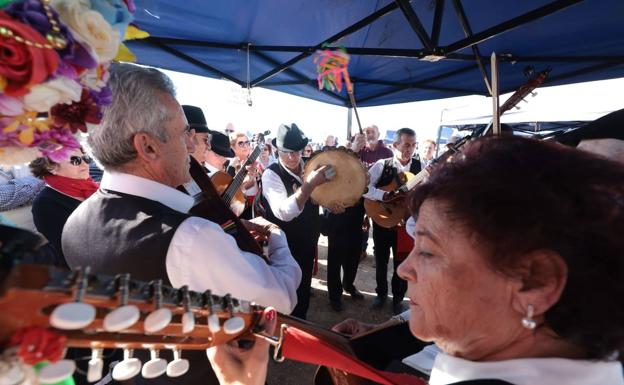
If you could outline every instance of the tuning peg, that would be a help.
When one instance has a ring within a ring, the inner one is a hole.
[[[195,318],[193,313],[190,308],[190,296],[188,286],[185,285],[180,289],[182,294],[182,300],[184,308],[184,313],[182,317],[182,332],[185,334],[189,333],[193,331],[195,327]]]
[[[162,280],[157,280],[152,284],[155,306],[156,309],[147,316],[144,323],[144,328],[147,333],[153,333],[163,329],[168,325],[169,325],[172,319],[172,313],[170,309],[166,308],[162,308]]]
[[[244,329],[245,325],[244,320],[240,317],[234,315],[234,307],[232,299],[230,294],[225,294],[224,300],[226,307],[230,313],[230,318],[225,322],[223,327],[226,334],[236,334],[240,332]]]
[[[39,378],[39,382],[42,384],[54,384],[60,382],[73,374],[76,368],[75,361],[63,359],[56,362],[43,367],[38,374]]]
[[[178,377],[184,375],[189,369],[190,365],[188,359],[181,359],[181,353],[178,349],[173,349],[173,355],[174,359],[167,365],[166,372],[167,376],[172,377]]]
[[[207,290],[204,294],[204,306],[208,312],[208,316],[207,318],[209,331],[214,334],[219,332],[221,330],[220,323],[219,319],[217,315],[214,311],[214,303],[212,297],[211,291]]]
[[[122,274],[117,277],[117,283],[119,294],[120,306],[106,315],[103,322],[103,326],[106,331],[113,332],[117,332],[128,328],[135,324],[140,319],[140,311],[135,305],[128,305],[129,287],[130,274]]]
[[[87,326],[94,320],[96,312],[94,306],[82,302],[82,299],[88,286],[88,276],[91,268],[87,267],[84,270],[79,268],[76,273],[78,285],[76,293],[76,302],[62,304],[56,307],[50,316],[50,325],[58,329],[67,330],[72,330],[81,329]]]
[[[150,349],[150,353],[151,359],[143,365],[141,372],[143,377],[149,379],[155,378],[160,376],[166,372],[168,365],[165,359],[159,358],[159,354],[158,350]]]
[[[115,365],[112,372],[112,378],[116,381],[125,381],[130,379],[136,376],[141,370],[141,363],[139,359],[132,357],[133,351],[132,349],[124,349],[124,360],[123,360]]]
[[[99,381],[102,377],[103,367],[104,363],[102,357],[102,353],[103,353],[102,349],[92,349],[92,354],[91,358],[88,363],[87,378],[87,382],[94,382]]]

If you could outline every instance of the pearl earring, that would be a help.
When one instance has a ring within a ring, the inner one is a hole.
[[[527,308],[527,315],[521,319],[521,323],[523,327],[530,330],[534,330],[536,328],[537,324],[535,320],[533,319],[534,309],[532,304],[529,304]]]

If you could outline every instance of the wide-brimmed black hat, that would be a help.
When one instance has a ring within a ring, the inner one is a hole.
[[[227,135],[217,131],[211,131],[211,150],[217,154],[227,158],[231,158],[235,156],[235,152],[231,149],[230,142]]]
[[[284,124],[280,125],[277,131],[276,138],[272,142],[275,147],[279,150],[289,152],[299,151],[305,148],[309,140],[294,122],[289,126]]]
[[[189,105],[182,105],[187,121],[190,127],[195,130],[196,133],[209,133],[211,132],[207,126],[206,120],[202,110],[198,107]]]
[[[580,143],[581,140],[594,139],[615,139],[624,140],[624,108],[610,113],[579,128],[565,133],[556,137],[557,141],[567,145],[576,146]]]

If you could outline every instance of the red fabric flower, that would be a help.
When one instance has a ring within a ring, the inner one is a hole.
[[[10,96],[22,96],[29,92],[29,88],[46,80],[58,68],[58,56],[55,50],[31,46],[18,42],[13,38],[0,36],[0,76],[6,78],[7,84],[4,93]],[[45,38],[34,29],[27,25],[14,20],[4,12],[0,10],[0,26],[11,30],[15,36],[19,36],[28,41],[44,44],[48,43]]]
[[[69,128],[74,134],[79,130],[87,132],[86,123],[99,124],[101,120],[102,116],[100,109],[88,90],[83,88],[80,101],[69,104],[58,104],[52,107],[50,113],[54,120],[54,125],[58,127]]]
[[[34,365],[42,361],[56,362],[62,358],[66,343],[66,337],[56,334],[45,328],[36,326],[22,329],[15,333],[12,337],[10,341],[11,346],[19,345],[19,349],[17,355],[27,364]]]

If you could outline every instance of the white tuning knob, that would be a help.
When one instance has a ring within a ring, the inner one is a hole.
[[[167,376],[172,377],[178,377],[184,375],[189,369],[190,364],[188,360],[180,358],[181,353],[177,350],[173,350],[174,359],[167,365],[166,372]]]
[[[106,315],[103,322],[103,326],[106,331],[111,332],[117,332],[128,328],[135,324],[139,320],[140,316],[140,311],[136,306],[132,305],[126,305],[117,308]]]
[[[193,312],[189,311],[188,311],[183,314],[182,319],[182,332],[185,334],[189,333],[193,331],[195,327],[195,320]]]
[[[239,333],[244,329],[245,325],[244,321],[241,317],[237,317],[235,316],[230,318],[225,322],[223,327],[226,334],[235,334]]]
[[[89,325],[94,320],[96,312],[94,307],[92,305],[80,302],[74,302],[62,304],[56,307],[50,316],[50,324],[57,329],[68,330],[74,330],[81,329]]]
[[[124,359],[116,365],[113,369],[112,374],[112,378],[116,381],[125,381],[130,379],[136,376],[141,370],[141,363],[139,359],[132,357],[132,350],[128,349],[124,349]]]
[[[43,367],[39,373],[39,380],[41,384],[54,384],[59,382],[65,379],[73,374],[76,368],[75,362],[71,360],[66,360],[64,359]]]
[[[150,350],[151,359],[143,365],[141,372],[142,376],[147,379],[150,379],[158,377],[164,374],[167,370],[168,365],[165,359],[159,358],[157,350]]]
[[[104,363],[102,359],[102,349],[92,349],[92,356],[88,363],[87,378],[87,382],[94,382],[99,381],[102,377]]]
[[[217,333],[221,330],[219,319],[217,315],[215,314],[211,314],[208,318],[208,326],[211,333]]]
[[[170,309],[166,308],[160,308],[150,313],[146,318],[144,324],[144,328],[147,333],[153,333],[163,329],[164,328],[169,325],[172,319],[172,313]]]

